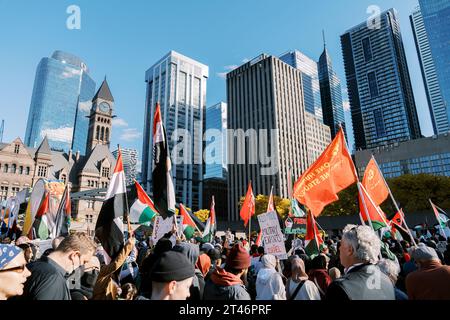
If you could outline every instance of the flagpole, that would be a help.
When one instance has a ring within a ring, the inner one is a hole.
[[[360,188],[359,186],[360,182],[358,174],[355,166],[353,165],[354,174],[355,174],[357,181],[358,192],[360,193]],[[364,199],[362,199],[364,208],[365,210],[373,230],[373,226],[369,216],[368,217],[368,212]],[[345,138],[345,133],[344,136],[344,145],[346,149],[348,154],[350,154],[347,144],[347,142]],[[362,214],[363,213],[359,212],[359,215],[362,225],[366,225],[366,224],[362,216]],[[340,130],[344,131],[343,130],[341,123],[339,123]]]
[[[372,227],[372,230],[376,233],[374,229],[373,224],[371,219],[365,202],[365,198],[362,194],[361,189],[361,184],[358,179],[357,185],[359,194],[366,214],[366,216],[369,222],[371,227]],[[362,220],[363,220],[361,214],[360,215]],[[378,236],[378,233],[377,234]]]
[[[429,199],[430,204],[432,205],[433,211],[435,211],[436,221],[437,219],[438,224],[443,236],[446,237],[446,235],[444,229],[442,227],[437,215],[436,216],[436,211],[438,214],[437,209],[437,208],[431,201],[431,199]]]
[[[414,245],[415,246],[417,246],[417,244],[414,239],[410,230],[406,222],[406,220],[403,211],[399,208],[397,203],[385,178],[384,175],[380,169],[378,164],[374,156],[372,154],[372,159],[373,159],[376,165],[379,172],[380,172],[383,179],[385,185],[388,190],[390,197],[394,204],[397,211],[398,213],[399,211],[403,221],[403,223],[405,226],[409,234]]]

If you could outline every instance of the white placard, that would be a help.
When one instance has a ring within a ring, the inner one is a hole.
[[[284,236],[281,230],[279,223],[278,218],[276,213],[272,211],[257,216],[260,227],[262,231],[262,237],[263,237],[265,253],[274,255],[281,260],[287,259],[287,255],[284,240]]]
[[[174,223],[173,216],[169,218],[163,219],[163,217],[158,215],[155,219],[152,236],[152,242],[154,245],[167,233],[171,231]],[[174,246],[176,242],[176,238],[174,234],[170,239],[171,241]]]

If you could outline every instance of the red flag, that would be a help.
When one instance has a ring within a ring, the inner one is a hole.
[[[251,183],[249,183],[247,193],[244,202],[240,211],[240,216],[244,222],[244,225],[247,226],[249,219],[254,215],[255,211],[255,202],[254,195],[253,195]]]
[[[180,202],[179,211],[180,215],[183,216],[183,225],[188,225],[194,228],[196,228],[196,226],[195,222],[194,222],[189,214],[181,203]]]
[[[370,218],[374,230],[378,230],[388,225],[385,215],[381,209],[374,202],[370,197],[362,184],[358,183],[360,212],[364,222],[368,222]],[[366,208],[369,216],[369,219],[366,214]]]
[[[314,215],[308,210],[307,217],[306,231],[305,240],[305,251],[309,256],[313,256],[319,254],[320,252],[320,248],[323,243],[323,239],[321,237],[315,221]]]
[[[273,198],[273,188],[272,186],[271,192],[269,198],[268,204],[266,212],[270,212],[275,211],[274,201]]]
[[[46,192],[46,194],[42,202],[41,203],[39,208],[35,216],[37,218],[39,218],[46,214],[49,210],[49,200],[50,192]]]
[[[351,156],[348,152],[342,127],[335,138],[318,159],[299,179],[294,186],[294,197],[302,204],[307,206],[315,217],[319,216],[325,206],[339,199],[337,194],[341,191],[357,181],[356,171]]]
[[[215,210],[215,203],[214,196],[212,196],[212,200],[210,210],[210,224],[211,228],[216,225]]]
[[[385,201],[389,195],[389,191],[386,185],[383,177],[382,172],[380,172],[379,168],[373,156],[367,166],[365,172],[362,183],[366,190],[369,195],[377,206],[381,205]]]

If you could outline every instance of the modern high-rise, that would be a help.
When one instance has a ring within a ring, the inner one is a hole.
[[[304,97],[305,109],[310,113],[315,115],[318,119],[323,120],[323,114],[321,100],[321,96],[317,62],[297,50],[285,53],[279,59],[302,72],[302,82],[304,93]]]
[[[398,15],[395,9],[390,9],[380,14],[378,26],[364,22],[349,30],[341,36],[341,40],[353,126],[356,149],[373,148],[391,143],[420,138],[421,132],[409,73],[399,24]]]
[[[202,204],[202,187],[204,170],[203,161],[203,142],[204,122],[206,106],[206,89],[209,67],[174,51],[171,51],[146,71],[145,78],[147,90],[145,109],[145,117],[142,162],[142,181],[148,192],[152,193],[152,128],[154,112],[156,103],[160,104],[161,112],[166,130],[171,155],[173,180],[175,191],[176,200],[195,210],[199,209]]]
[[[205,148],[205,172],[204,179],[213,178],[226,178],[227,162],[227,141],[227,103],[221,102],[211,106],[206,109],[206,120],[205,124],[206,132],[205,138],[207,142]]]
[[[333,68],[331,57],[324,42],[324,50],[319,59],[318,66],[321,99],[323,114],[323,123],[329,126],[331,131],[331,137],[333,140],[342,125],[345,135],[346,133],[345,120],[343,107],[342,94],[340,80]]]
[[[91,101],[95,93],[96,84],[90,76],[86,64],[79,58],[71,54],[56,50],[51,57],[42,58],[37,68],[25,136],[25,145],[35,148],[39,146],[45,136],[47,136],[50,146],[54,150],[67,151],[71,149],[85,153],[89,122],[88,118],[91,108]]]
[[[312,165],[320,156],[326,148],[331,142],[331,131],[329,126],[323,123],[315,116],[309,113],[305,113],[306,133],[307,140],[308,160],[308,166]]]
[[[290,167],[294,176],[298,178],[308,165],[308,156],[305,111],[302,85],[302,73],[276,57],[263,54],[227,74],[227,79],[228,161],[228,221],[239,221],[239,200],[246,194],[248,183],[252,181],[253,193],[269,195],[272,185],[274,188],[274,194],[283,197],[288,197],[288,176]]]
[[[436,133],[446,132],[450,130],[450,51],[450,2],[447,0],[419,0],[420,9],[420,13],[413,14],[413,20],[417,22],[419,31],[416,34],[416,38],[419,48],[423,48],[423,58],[419,52],[423,71],[427,90],[431,98],[431,109],[433,107],[432,118],[436,123]],[[438,98],[437,89],[439,89],[442,101]],[[431,55],[434,73],[431,66],[430,56]],[[447,121],[444,118],[444,107],[445,109]],[[433,77],[437,77],[436,81]]]
[[[134,183],[134,180],[137,180],[137,169],[138,151],[135,149],[123,148],[121,150],[123,166],[126,180],[126,185],[130,185]],[[117,149],[112,152],[112,153],[117,160],[118,153]]]

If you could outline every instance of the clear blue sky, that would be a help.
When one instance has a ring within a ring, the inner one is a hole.
[[[54,50],[63,50],[79,56],[86,62],[98,87],[106,73],[115,101],[116,113],[122,125],[113,127],[113,143],[128,147],[137,148],[141,153],[145,92],[144,72],[155,62],[172,49],[208,65],[210,69],[207,91],[207,106],[226,100],[226,84],[221,74],[263,52],[278,55],[292,49],[298,49],[314,59],[318,59],[323,48],[321,31],[325,29],[328,48],[332,56],[335,68],[345,89],[345,80],[340,43],[340,35],[353,26],[366,20],[370,16],[366,12],[368,5],[378,5],[383,11],[394,6],[399,12],[404,42],[423,134],[427,136],[432,135],[431,124],[425,94],[408,16],[417,4],[417,0],[317,0],[313,1],[299,0],[136,0],[132,1],[106,0],[39,0],[34,1],[16,0],[0,0],[0,119],[6,119],[4,141],[10,141],[18,136],[24,138],[36,67],[42,57],[51,55]],[[81,30],[66,29],[67,7],[74,4],[81,8]]]

